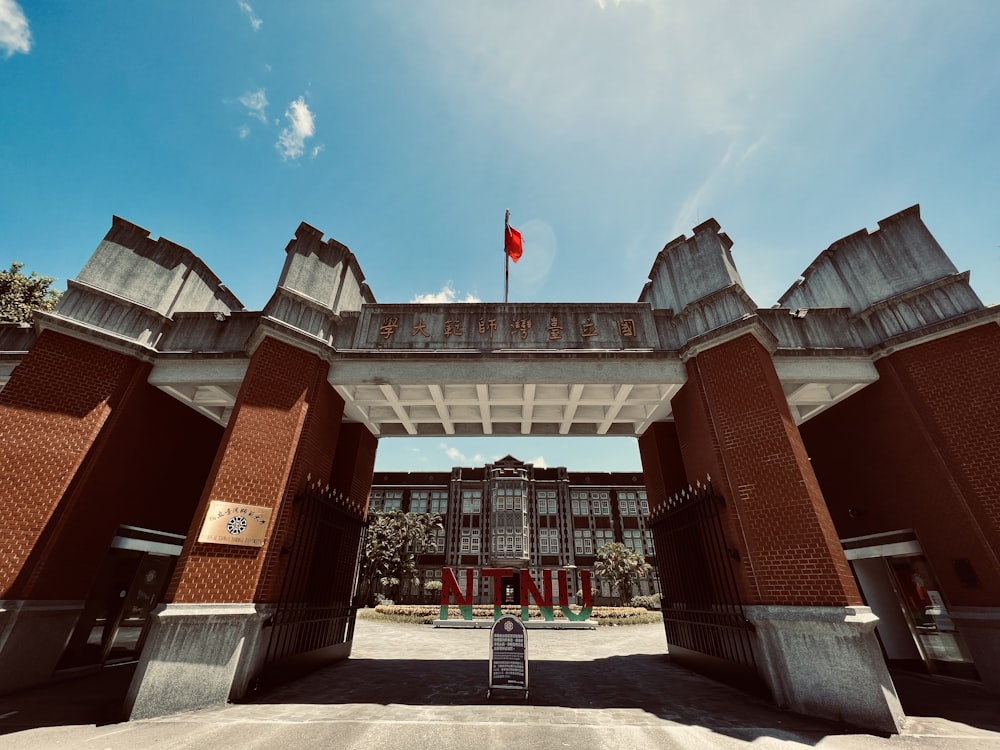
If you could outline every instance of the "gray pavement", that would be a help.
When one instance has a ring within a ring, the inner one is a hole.
[[[670,664],[661,625],[603,628],[593,631],[529,631],[529,698],[486,699],[489,633],[485,630],[448,630],[359,620],[352,659],[318,671],[241,704],[223,706],[137,722],[113,723],[115,707],[132,668],[120,666],[89,677],[0,698],[0,748],[35,750],[42,748],[282,748],[496,748],[736,748],[759,749],[812,747],[824,750],[929,749],[1000,749],[1000,702],[977,686],[901,674],[895,677],[908,718],[902,734],[889,737],[869,735],[851,727],[784,712],[763,701]]]

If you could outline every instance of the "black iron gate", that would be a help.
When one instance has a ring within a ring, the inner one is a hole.
[[[731,563],[734,554],[727,546],[721,522],[726,500],[712,491],[711,484],[699,485],[671,496],[651,520],[662,591],[662,613],[671,656],[728,681],[754,687],[757,679],[752,644],[752,626],[744,616]]]
[[[364,519],[348,511],[348,503],[342,493],[311,487],[294,499],[293,506],[295,531],[291,542],[281,551],[288,556],[281,593],[275,610],[265,625],[268,644],[264,667],[259,686],[275,682],[336,657],[338,648],[352,641],[356,614],[352,599]]]

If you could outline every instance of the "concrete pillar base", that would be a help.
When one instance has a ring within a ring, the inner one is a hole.
[[[878,619],[868,607],[831,607],[754,605],[744,607],[744,613],[756,628],[758,667],[776,702],[782,706],[806,715],[832,719],[880,732],[898,733],[905,717],[874,632]]]
[[[984,686],[990,691],[1000,693],[1000,607],[951,607],[948,611],[951,619],[956,625],[971,653],[976,667]]]
[[[124,718],[141,719],[220,704],[243,696],[260,669],[266,653],[266,639],[263,624],[273,607],[269,605],[241,604],[168,604],[157,607],[153,613],[150,632],[123,707]]]
[[[0,600],[0,693],[10,692],[45,682],[51,677],[84,606],[83,601],[41,600]]]

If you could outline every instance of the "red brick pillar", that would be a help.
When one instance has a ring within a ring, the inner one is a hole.
[[[328,365],[315,355],[271,338],[265,338],[253,355],[222,444],[172,582],[165,607],[157,615],[128,699],[132,719],[221,702],[242,695],[260,668],[266,647],[263,625],[282,587],[286,557],[281,552],[295,526],[293,499],[309,482],[330,476],[337,453],[344,403],[327,382]],[[216,500],[270,508],[272,512],[263,547],[242,547],[197,542],[210,500]]]
[[[931,568],[948,615],[967,645],[984,685],[1000,692],[1000,463],[997,459],[1000,430],[1000,326],[991,322],[900,350],[878,361],[879,380],[843,403],[811,420],[802,430],[842,537],[854,538],[912,529]],[[904,622],[900,622],[900,635],[910,637]]]
[[[90,577],[67,576],[75,583],[61,592],[64,598],[39,600],[36,591],[39,576],[79,498],[93,460],[133,390],[144,382],[149,367],[134,358],[51,331],[44,331],[16,370],[0,395],[0,692],[48,679],[87,596]],[[94,541],[106,547],[107,538]]]
[[[680,446],[689,479],[710,475],[714,489],[726,498],[724,521],[728,547],[739,555],[737,576],[746,615],[755,625],[758,668],[778,703],[808,714],[826,716],[886,731],[897,731],[902,712],[896,699],[887,700],[885,692],[893,690],[873,631],[876,619],[863,604],[768,351],[753,334],[747,333],[701,351],[686,361],[688,381],[673,402]]]
[[[655,511],[673,494],[687,487],[689,483],[686,476],[677,435],[675,423],[653,423],[639,439],[639,448],[645,482],[651,511]]]

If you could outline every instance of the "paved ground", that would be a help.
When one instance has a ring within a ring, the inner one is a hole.
[[[395,748],[556,748],[565,747],[614,748],[790,750],[800,746],[822,750],[1000,750],[1000,701],[975,686],[904,675],[895,678],[909,718],[901,736],[875,737],[845,726],[780,711],[769,704],[672,665],[667,658],[661,625],[579,631],[529,631],[529,700],[486,700],[488,631],[451,630],[358,621],[353,658],[276,689],[249,702],[130,723],[115,723],[115,702],[120,701],[131,667],[116,667],[97,675],[0,698],[0,749],[25,750],[60,748],[111,750],[142,748]]]

